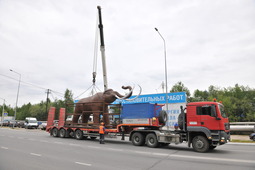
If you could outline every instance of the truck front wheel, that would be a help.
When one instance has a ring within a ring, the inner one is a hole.
[[[207,152],[209,149],[209,141],[203,136],[195,136],[192,141],[192,146],[195,151],[200,152]]]
[[[146,137],[146,143],[148,147],[154,148],[158,147],[159,143],[155,134],[153,133],[149,133]]]
[[[132,140],[131,138],[133,145],[137,146],[141,146],[144,145],[145,141],[145,139],[144,135],[138,132],[135,132],[132,136]]]

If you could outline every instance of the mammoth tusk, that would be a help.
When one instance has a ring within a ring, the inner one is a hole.
[[[132,89],[129,85],[129,88],[127,88],[131,91],[121,99],[125,99],[124,100],[132,96],[133,91],[135,87],[134,85]],[[124,89],[126,88],[123,88],[124,86],[122,88]]]
[[[139,94],[135,97],[131,99],[125,99],[123,100],[130,101],[137,99],[140,95],[142,91],[142,89],[140,85],[138,85],[140,89],[140,90]]]
[[[120,97],[117,95],[115,95],[116,98],[121,100],[125,100],[130,97],[132,96],[133,90],[135,87],[134,85],[132,89],[130,86],[122,86],[123,89],[128,89],[131,91],[129,93],[122,97]]]

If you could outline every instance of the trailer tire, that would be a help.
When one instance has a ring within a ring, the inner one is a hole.
[[[160,121],[158,122],[164,126],[166,124],[167,120],[167,112],[165,110],[161,110],[159,114],[158,120]]]
[[[180,113],[178,117],[178,125],[181,130],[183,130],[184,126],[183,128],[184,114],[185,113]]]
[[[137,146],[141,146],[145,144],[145,139],[144,135],[138,132],[135,132],[132,136],[132,140],[131,138],[133,145]]]
[[[193,149],[197,152],[199,152],[203,153],[208,151],[209,149],[209,141],[203,136],[195,136],[192,140],[192,145]]]
[[[78,140],[82,140],[83,138],[83,131],[82,131],[79,129],[78,128],[75,132],[75,138]]]
[[[58,137],[59,136],[59,132],[57,128],[53,128],[52,131],[52,136],[54,137]]]
[[[60,128],[59,135],[61,138],[65,138],[66,137],[66,133],[67,133],[65,129],[62,128],[61,130]]]
[[[159,143],[155,134],[153,133],[149,133],[146,137],[146,143],[148,147],[155,148],[159,146]]]

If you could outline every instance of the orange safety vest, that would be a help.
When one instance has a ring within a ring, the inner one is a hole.
[[[99,129],[99,134],[104,134],[105,130],[105,127],[104,126],[100,126]]]

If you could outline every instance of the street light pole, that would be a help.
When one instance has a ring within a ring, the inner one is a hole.
[[[10,71],[15,73],[19,75],[19,81],[17,94],[16,101],[15,111],[14,120],[16,120],[17,110],[17,106],[19,94],[20,85],[21,79],[21,74],[17,72],[13,71],[15,70],[10,69]],[[13,129],[15,124],[15,122],[13,125]]]
[[[2,127],[3,126],[4,116],[4,111],[5,99],[1,98],[3,101],[3,105],[2,114],[1,123],[2,121],[1,126]]]
[[[167,75],[167,65],[166,50],[166,45],[165,40],[156,27],[155,29],[158,33],[162,39],[164,44],[164,51],[165,65],[165,81],[166,85],[165,83],[166,91],[165,90],[166,95],[166,109],[168,115],[168,94],[167,96],[168,92],[168,88]]]

